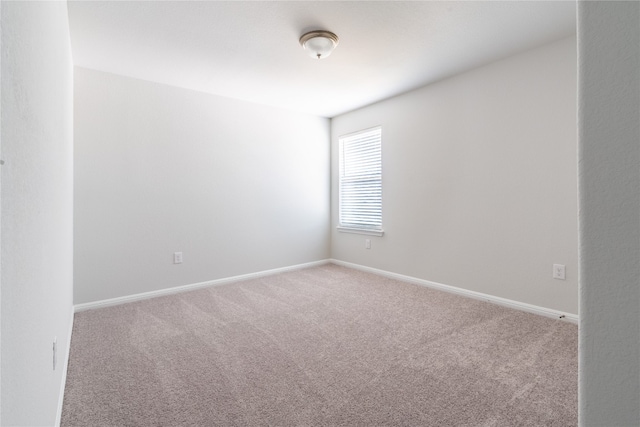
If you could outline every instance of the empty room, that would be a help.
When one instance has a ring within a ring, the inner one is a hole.
[[[632,1],[47,1],[1,1],[0,168],[1,172],[0,426],[562,426],[640,426],[640,3]]]

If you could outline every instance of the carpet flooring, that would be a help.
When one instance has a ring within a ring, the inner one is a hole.
[[[499,426],[577,426],[577,325],[522,312],[335,265],[327,265],[75,314],[61,426]]]

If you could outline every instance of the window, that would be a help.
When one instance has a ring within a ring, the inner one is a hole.
[[[339,138],[339,230],[343,231],[377,235],[382,236],[382,173],[381,150],[381,128],[378,127]]]

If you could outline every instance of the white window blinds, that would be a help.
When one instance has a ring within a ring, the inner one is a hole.
[[[339,213],[340,229],[367,232],[382,235],[382,173],[381,150],[381,128],[378,127],[339,138]]]

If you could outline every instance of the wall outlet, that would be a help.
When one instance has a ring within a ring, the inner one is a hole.
[[[179,264],[183,262],[183,256],[182,252],[174,252],[174,264]]]
[[[554,279],[565,280],[566,278],[566,274],[565,265],[558,264],[554,264],[553,267],[553,277]]]
[[[365,239],[365,248],[367,249],[371,249],[371,240],[369,239]]]
[[[57,337],[54,337],[53,342],[52,348],[53,356],[53,368],[54,372],[56,370],[57,358]]]

